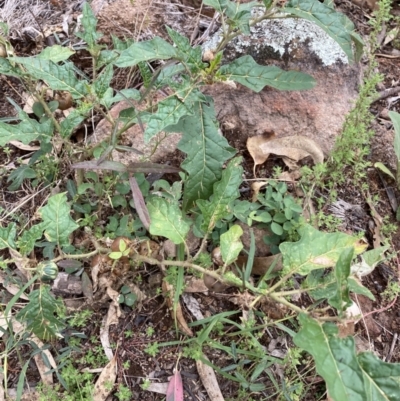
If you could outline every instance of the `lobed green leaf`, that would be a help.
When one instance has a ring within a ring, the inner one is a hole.
[[[180,244],[184,242],[187,234],[190,228],[190,221],[184,218],[180,209],[178,202],[158,197],[152,197],[147,201],[147,206],[150,217],[150,233],[153,235],[159,235],[169,239],[176,244]]]
[[[321,232],[309,225],[305,225],[299,230],[301,237],[300,241],[296,242],[283,242],[279,247],[283,256],[283,274],[290,272],[294,272],[303,275],[309,274],[312,270],[324,268],[333,267],[337,262],[341,253],[345,248],[354,247],[356,254],[360,254],[366,249],[367,245],[359,239],[344,233],[339,232],[333,233],[327,233]]]
[[[49,198],[46,206],[39,209],[39,213],[45,225],[45,236],[49,242],[54,242],[61,246],[67,245],[70,243],[69,238],[70,234],[79,227],[70,216],[70,207],[67,201],[66,193],[60,193]]]
[[[239,197],[239,187],[242,181],[243,168],[241,166],[242,157],[236,157],[229,162],[226,169],[222,172],[222,176],[220,181],[214,184],[211,200],[207,200],[201,199],[196,202],[202,213],[203,221],[201,229],[206,232],[211,232],[217,222],[232,212],[229,208],[230,203]]]
[[[352,44],[354,40],[356,47],[356,56],[360,57],[360,46],[363,46],[362,40],[358,35],[354,33],[354,24],[345,16],[337,11],[329,5],[322,3],[317,0],[289,0],[289,1],[283,11],[312,22],[320,27],[330,36],[336,41],[345,53],[351,63],[355,61]]]
[[[128,67],[136,65],[141,61],[145,61],[167,59],[176,58],[177,54],[176,48],[174,47],[164,40],[158,37],[151,39],[153,40],[138,42],[133,44],[126,49],[121,52],[121,54],[115,63],[119,67]]]
[[[212,192],[214,183],[221,179],[222,167],[225,161],[234,156],[235,150],[229,146],[227,140],[218,132],[218,128],[213,101],[209,96],[207,99],[208,104],[198,102],[194,104],[193,111],[193,115],[183,117],[177,126],[171,127],[171,131],[183,133],[182,139],[178,144],[178,149],[187,154],[187,156],[181,167],[187,172],[188,176],[185,182],[183,198],[183,209],[188,210],[194,203],[197,199],[208,199]]]

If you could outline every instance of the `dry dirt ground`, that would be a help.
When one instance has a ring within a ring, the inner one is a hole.
[[[141,271],[142,289],[149,294],[140,311],[126,307],[117,325],[111,326],[110,342],[118,344],[117,355],[118,366],[129,360],[129,369],[118,369],[117,383],[127,385],[133,392],[132,400],[164,400],[164,395],[142,390],[140,386],[146,376],[166,383],[171,375],[181,348],[179,344],[161,348],[159,353],[153,358],[144,352],[146,347],[155,342],[162,343],[177,340],[173,320],[165,300],[156,290],[159,283],[151,278],[160,273],[157,268],[148,266]],[[150,1],[136,0],[134,8],[130,0],[102,1],[93,0],[93,8],[98,11],[99,28],[105,35],[102,43],[109,45],[111,33],[120,37],[134,37],[138,39],[147,39],[155,35],[165,36],[164,23],[194,39],[201,37],[205,27],[211,22],[210,10],[204,8],[201,14],[198,8],[200,2],[188,0],[176,1]],[[393,362],[400,362],[400,345],[397,341],[397,336],[400,331],[400,301],[396,301],[390,308],[367,316],[356,325],[357,341],[367,349],[370,345],[384,359]],[[372,127],[375,133],[369,158],[372,163],[383,162],[393,168],[393,132],[387,115],[388,109],[400,112],[399,91],[374,103],[371,110],[375,117]],[[376,297],[376,302],[359,297],[363,312],[378,311],[388,304],[379,296],[391,280],[397,280],[400,267],[393,258],[390,262],[380,264],[364,283]],[[400,85],[400,37],[396,43],[383,44],[377,57],[379,72],[384,75],[384,80],[378,89],[380,93]],[[389,222],[398,225],[388,194],[393,193],[392,198],[400,200],[399,193],[391,180],[372,168],[367,173],[370,194],[381,197],[376,209],[380,216],[388,216]],[[69,14],[69,23],[73,26],[79,13],[81,2],[65,2],[61,0],[52,0],[46,7],[47,11],[30,22],[40,34],[48,28],[60,26],[64,15]],[[200,381],[195,364],[192,359],[181,357],[179,365],[183,378],[187,400],[209,400]],[[11,98],[22,107],[24,101],[21,96],[23,89],[15,78],[0,76],[0,118],[16,115],[15,109],[6,99]],[[194,295],[205,316],[231,310],[233,306],[227,299],[232,295],[228,292],[222,294],[198,293]],[[337,0],[336,5],[353,20],[363,35],[369,35],[368,21],[371,11],[359,7],[346,0]],[[33,39],[19,26],[13,33],[12,43],[19,55],[31,55],[37,53],[46,43]],[[81,343],[86,350],[94,347],[90,339],[99,336],[99,328],[107,307],[100,305],[94,312],[84,331],[88,339]],[[371,211],[358,190],[349,182],[338,190],[340,198],[352,204],[360,204],[367,215],[371,217]],[[27,194],[23,190],[12,192],[8,191],[5,175],[1,179],[0,203],[9,211]],[[0,150],[0,167],[13,168],[18,158],[26,156],[26,151],[10,145],[8,151]],[[228,139],[244,157],[245,176],[252,177],[252,160],[245,147],[243,139],[226,132]],[[273,328],[265,331],[259,340],[261,344],[268,348],[274,340],[276,348],[290,347],[280,332]],[[314,374],[307,377],[307,400],[315,400],[324,393],[319,378]],[[124,71],[118,71],[114,80],[114,87],[120,89],[137,85],[137,77],[131,76]],[[226,399],[237,399],[238,385],[217,375],[221,390]],[[209,359],[222,368],[233,362],[225,359],[224,353],[206,349]],[[258,400],[277,397],[267,375],[264,379],[268,389],[262,394],[252,394],[253,399]],[[10,360],[11,374],[9,386],[15,386],[19,370],[18,360]],[[35,204],[27,204],[26,213],[29,217],[48,195],[44,193],[35,198]],[[271,176],[273,166],[281,162],[274,158],[261,168],[260,173]],[[398,229],[392,238],[393,252],[400,252],[400,235]],[[178,151],[173,155],[166,156],[166,160],[178,166],[182,158]],[[39,379],[33,367],[27,379],[34,385]],[[81,70],[89,69],[78,56],[75,60]],[[154,329],[154,335],[145,335],[148,328]],[[368,236],[368,218],[363,223]],[[283,372],[271,371],[276,377]],[[185,315],[190,319],[189,311],[184,310]],[[300,366],[305,372],[308,366]],[[71,172],[66,171],[66,175],[72,176]],[[5,1],[0,1],[1,8]],[[24,188],[29,192],[32,188]]]

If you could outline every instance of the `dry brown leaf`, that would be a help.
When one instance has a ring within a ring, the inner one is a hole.
[[[19,149],[27,151],[35,151],[40,149],[40,146],[36,145],[34,146],[23,144],[22,142],[15,140],[13,140],[8,142]]]
[[[191,293],[206,292],[208,291],[208,287],[204,284],[204,280],[199,278],[193,277],[189,277],[191,278],[185,278],[185,283],[184,292],[187,293]]]
[[[253,192],[252,197],[252,201],[253,203],[257,201],[260,190],[260,189],[266,185],[268,185],[268,181],[256,181],[252,183],[251,188]]]
[[[13,259],[13,261],[19,270],[27,280],[28,281],[32,278],[32,274],[30,270],[27,270],[27,267],[30,267],[30,260],[26,257],[22,256],[19,252],[11,248],[9,248],[9,250],[10,254]]]
[[[210,399],[214,401],[224,401],[224,399],[218,384],[218,382],[213,369],[209,366],[204,363],[200,360],[196,360],[196,367],[204,387],[206,390]],[[208,359],[203,353],[203,358],[208,360]]]
[[[114,303],[110,303],[107,315],[103,317],[102,323],[100,329],[100,339],[105,353],[108,359],[112,361],[113,355],[113,351],[110,344],[109,337],[109,327],[114,324],[118,324],[117,308]]]
[[[7,280],[5,280],[5,276],[3,272],[0,271],[0,284],[2,284],[3,288],[7,290],[10,294],[14,295],[18,293],[20,290],[20,288],[18,286],[11,283]],[[29,297],[23,293],[18,297],[21,299],[25,300],[29,300]]]
[[[46,366],[41,353],[45,354],[45,355],[50,364],[53,369],[57,370],[57,365],[52,355],[47,348],[40,353],[34,355],[34,359],[36,364],[43,383],[48,386],[53,384],[53,377],[52,373],[47,373],[50,368]],[[30,339],[36,344],[38,348],[43,348],[44,344],[39,338],[34,335],[31,335]]]
[[[323,162],[324,157],[321,149],[317,143],[311,139],[304,136],[297,135],[277,138],[277,137],[266,134],[248,138],[247,143],[248,150],[254,161],[254,174],[255,172],[255,166],[264,163],[271,153],[283,157],[286,164],[289,164],[289,167],[293,169],[293,161],[298,161],[308,156],[311,156],[315,164]]]
[[[104,368],[99,377],[95,385],[93,397],[93,401],[105,401],[109,395],[113,390],[113,385],[115,381],[117,376],[116,367],[116,357],[114,357]]]
[[[166,395],[169,382],[162,383],[152,382],[146,389],[146,391],[149,391],[161,394]]]
[[[189,328],[183,314],[180,302],[176,305],[176,320],[178,324],[178,327],[181,329],[183,333],[191,337],[193,337],[193,333],[191,329]],[[168,306],[172,311],[173,307],[174,289],[172,285],[168,283],[164,280],[162,284],[163,293],[167,303]]]
[[[247,139],[246,145],[249,152],[252,157],[254,162],[253,171],[254,176],[256,176],[255,171],[256,166],[264,163],[267,159],[269,155],[262,154],[259,149],[261,144],[265,143],[265,142],[276,138],[275,132],[271,131],[272,132],[267,132],[261,135],[254,136]]]

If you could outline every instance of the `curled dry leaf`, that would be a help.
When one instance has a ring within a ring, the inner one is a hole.
[[[114,303],[110,303],[107,315],[103,317],[102,323],[100,329],[100,340],[107,358],[111,361],[113,357],[113,351],[110,344],[109,337],[109,329],[110,325],[118,324],[117,308]]]
[[[290,163],[287,159],[284,159],[287,164],[293,168],[292,161],[298,161],[308,156],[311,156],[315,164],[323,162],[324,156],[322,151],[318,144],[311,139],[304,136],[298,135],[277,138],[273,135],[263,134],[264,135],[247,138],[247,147],[254,161],[254,167],[265,162],[271,153],[286,158],[290,159]]]
[[[166,394],[166,401],[183,401],[184,397],[183,391],[183,387],[182,378],[180,373],[177,369],[174,374],[171,378],[169,382]]]
[[[52,369],[57,370],[57,365],[52,355],[48,349],[43,350],[44,344],[39,338],[34,335],[31,335],[30,340],[36,344],[39,349],[42,349],[41,353],[34,354],[34,359],[36,364],[43,384],[49,386],[53,384],[53,374],[48,372]],[[51,367],[46,366],[42,354],[44,354],[47,360]]]
[[[188,326],[183,314],[180,302],[176,305],[176,318],[178,325],[182,332],[190,337],[193,337],[193,333],[192,331]],[[165,281],[163,281],[162,285],[162,289],[168,306],[170,309],[174,309],[173,308],[174,289],[173,286]]]

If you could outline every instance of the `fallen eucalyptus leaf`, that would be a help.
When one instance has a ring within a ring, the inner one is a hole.
[[[174,374],[171,378],[169,382],[166,394],[166,401],[183,401],[183,389],[182,378],[180,373],[177,369]]]

